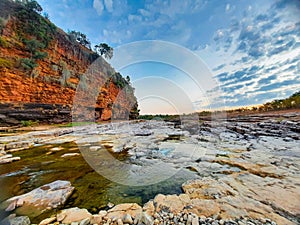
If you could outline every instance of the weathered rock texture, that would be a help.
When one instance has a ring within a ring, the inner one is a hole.
[[[11,211],[16,208],[20,208],[19,211],[28,215],[38,215],[43,212],[63,205],[72,193],[74,189],[69,181],[61,181],[60,180],[44,185],[25,194],[11,198],[6,201],[6,204],[9,204],[5,211]]]
[[[123,78],[100,56],[93,52],[89,49],[72,40],[68,34],[57,28],[48,20],[34,12],[26,12],[23,6],[9,0],[0,0],[0,6],[1,10],[0,15],[0,101],[0,122],[8,124],[18,123],[18,120],[35,120],[51,122],[55,122],[70,121],[71,117],[70,113],[72,108],[73,103],[76,90],[82,90],[79,96],[90,95],[91,91],[97,91],[100,93],[93,94],[94,101],[86,101],[87,106],[93,109],[93,116],[97,120],[107,120],[111,118],[113,105],[115,106],[117,117],[128,117],[129,113],[133,107],[136,107],[136,100],[133,94],[133,90]],[[33,28],[28,26],[28,23],[34,23],[37,28],[46,30],[43,35],[28,31]],[[33,50],[28,43],[31,41],[39,41],[35,43],[44,45]],[[36,63],[35,67],[31,68],[28,61]],[[36,54],[45,54],[46,57],[37,58]],[[93,83],[92,89],[97,84],[96,90],[90,90]],[[90,66],[94,64],[91,71]],[[118,103],[115,102],[118,97]],[[44,38],[48,38],[45,42]]]

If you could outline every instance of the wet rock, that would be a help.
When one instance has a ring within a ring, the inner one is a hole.
[[[64,158],[77,156],[81,156],[80,155],[79,153],[68,153],[64,154],[60,157]]]
[[[14,161],[18,161],[22,158],[18,157],[14,157],[10,154],[6,154],[1,156],[0,157],[0,164],[4,164],[13,162]]]
[[[16,217],[9,219],[8,220],[6,223],[4,222],[5,225],[29,225],[31,224],[30,220],[28,216],[18,216],[20,217]]]
[[[13,197],[5,201],[9,205],[5,211],[11,211],[19,206],[23,213],[27,212],[32,213],[33,209],[35,214],[39,214],[47,210],[55,208],[64,204],[68,198],[72,193],[74,189],[69,181],[63,181],[59,180],[42,186],[28,193],[18,196]]]

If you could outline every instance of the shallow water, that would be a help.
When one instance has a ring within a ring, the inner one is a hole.
[[[197,177],[197,174],[186,169],[181,170],[172,177],[156,184],[144,186],[127,186],[111,181],[100,175],[91,168],[82,156],[78,156],[63,158],[61,156],[66,153],[70,153],[81,152],[75,142],[69,143],[37,146],[23,151],[14,152],[13,155],[21,157],[21,160],[12,163],[0,165],[0,182],[1,186],[0,201],[2,202],[11,197],[26,193],[38,187],[56,180],[69,180],[75,188],[75,190],[63,208],[74,207],[87,208],[91,213],[96,213],[101,209],[105,209],[109,202],[116,204],[128,202],[134,202],[139,204],[143,204],[153,198],[157,193],[174,194],[181,193],[181,184],[187,180]],[[37,222],[55,211],[53,211],[39,216],[31,215],[32,222]],[[122,153],[112,155],[120,160],[126,161],[128,157]],[[58,151],[51,151],[49,150],[56,147],[62,148]],[[168,151],[163,151],[163,154],[168,154]],[[169,170],[166,166],[165,170]],[[17,209],[15,213],[19,213]]]

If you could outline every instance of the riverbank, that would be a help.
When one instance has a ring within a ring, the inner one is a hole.
[[[194,178],[183,181],[184,185],[177,184],[178,188],[182,188],[182,192],[172,196],[172,188],[166,186],[164,195],[156,194],[148,197],[145,205],[137,207],[148,215],[143,216],[158,224],[163,220],[172,221],[173,224],[190,224],[187,219],[196,221],[200,224],[221,224],[228,220],[228,224],[273,224],[299,224],[300,206],[299,172],[300,168],[299,150],[300,142],[299,128],[300,114],[296,111],[265,115],[259,114],[240,117],[230,117],[226,120],[212,121],[204,121],[192,127],[161,121],[141,121],[137,122],[79,126],[74,128],[56,128],[48,130],[27,132],[10,136],[0,137],[2,145],[2,154],[12,153],[12,157],[19,157],[19,152],[14,150],[28,149],[20,152],[32,151],[32,146],[40,145],[44,147],[41,157],[52,157],[72,164],[81,155],[100,175],[134,189],[137,182],[144,182],[144,188],[151,187],[151,183],[163,184],[166,178],[170,179],[181,171],[192,174]],[[52,151],[52,144],[61,145],[75,142],[80,151],[74,151],[74,147],[63,147],[63,151]],[[113,208],[107,208],[108,200],[105,205],[100,207],[95,211],[88,209],[92,215],[97,215],[101,211],[106,210],[108,216]],[[88,191],[79,193],[89,198],[96,198],[101,195],[93,191],[94,196],[90,196]],[[124,223],[123,217],[116,219],[102,216],[103,223],[110,219]],[[22,156],[19,161],[0,165],[3,169],[7,165],[14,165],[22,162]],[[69,153],[81,153],[64,159],[63,155]],[[118,206],[125,201],[111,201]],[[72,178],[71,184],[78,182],[79,178]],[[137,197],[143,193],[136,191]],[[21,167],[14,172],[22,171]],[[28,175],[30,181],[32,175]],[[131,215],[133,222],[135,218]]]

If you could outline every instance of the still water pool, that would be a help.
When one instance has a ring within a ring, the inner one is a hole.
[[[150,200],[158,193],[167,194],[173,194],[182,193],[181,184],[186,181],[197,177],[197,174],[186,169],[181,170],[173,176],[166,180],[155,184],[144,186],[127,186],[111,181],[100,175],[92,169],[81,155],[65,158],[60,157],[66,153],[81,153],[76,143],[70,141],[69,143],[45,145],[38,146],[22,151],[14,152],[13,155],[21,157],[20,161],[14,162],[7,164],[0,165],[0,183],[1,187],[0,196],[0,203],[11,197],[23,194],[43,185],[58,180],[69,180],[75,188],[75,190],[67,202],[64,208],[74,207],[85,208],[91,212],[96,213],[101,209],[105,209],[110,201],[113,204],[136,202],[134,203],[142,204]],[[55,212],[52,211],[39,216],[31,218],[32,222],[37,222]],[[119,160],[126,160],[126,155],[123,155]],[[162,154],[167,154],[169,150],[167,148]],[[54,148],[59,149],[56,151],[49,151]],[[18,210],[14,213],[18,214]]]

